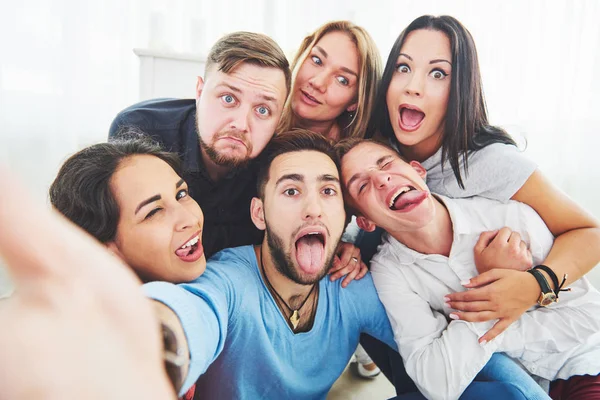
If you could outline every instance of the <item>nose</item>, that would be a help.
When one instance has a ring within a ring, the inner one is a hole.
[[[325,71],[321,71],[315,75],[309,80],[309,84],[316,90],[320,92],[324,92],[326,90],[327,84],[327,75]]]
[[[391,176],[386,172],[382,171],[378,171],[374,173],[373,181],[374,181],[377,188],[382,188],[386,187],[389,183],[391,179]]]
[[[201,217],[197,215],[183,205],[178,203],[177,209],[175,211],[175,231],[184,231],[190,229],[197,229],[200,225]]]
[[[303,220],[319,219],[322,215],[322,207],[321,200],[318,194],[312,194],[307,195],[304,201],[303,216]]]
[[[230,122],[229,127],[232,130],[237,130],[243,132],[247,132],[249,125],[249,119],[251,118],[252,108],[248,106],[244,107],[240,106],[235,111]]]
[[[409,95],[420,97],[422,96],[424,87],[423,88],[424,81],[422,77],[418,74],[412,73],[414,74],[410,74],[410,77],[405,87],[405,92]]]

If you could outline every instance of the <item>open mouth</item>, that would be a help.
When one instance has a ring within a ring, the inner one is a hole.
[[[427,196],[427,192],[418,190],[414,187],[409,185],[410,186],[405,186],[396,190],[388,200],[388,209],[395,211],[408,211],[410,210],[422,202]]]
[[[192,262],[197,261],[201,257],[203,253],[203,249],[202,245],[200,241],[200,234],[198,233],[176,250],[175,253],[181,260],[188,262]]]
[[[419,128],[425,117],[425,113],[416,107],[407,105],[401,105],[400,108],[399,123],[401,128],[406,131],[413,131]]]
[[[302,232],[295,242],[296,252],[296,257],[299,267],[305,272],[311,274],[319,272],[323,265],[325,253],[325,248],[326,238],[325,233],[321,230],[309,230]]]

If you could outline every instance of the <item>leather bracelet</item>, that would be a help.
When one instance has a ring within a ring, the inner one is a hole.
[[[532,268],[533,269],[540,269],[546,272],[550,277],[554,285],[554,292],[556,296],[557,300],[558,299],[559,293],[562,291],[570,291],[571,289],[570,288],[562,289],[567,279],[568,275],[564,274],[562,282],[559,284],[558,278],[554,271],[552,269],[545,265],[540,264]]]
[[[533,267],[533,269],[539,269],[544,271],[548,274],[554,285],[554,291],[558,298],[559,286],[558,278],[556,275],[553,270],[548,267],[545,265],[538,265]]]
[[[546,307],[558,300],[556,295],[549,285],[545,277],[539,270],[533,268],[526,271],[531,274],[532,274],[538,283],[541,289],[541,293],[537,301],[540,306]]]

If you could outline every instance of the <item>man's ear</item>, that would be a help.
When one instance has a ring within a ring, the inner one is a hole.
[[[203,89],[204,85],[204,81],[202,77],[198,76],[197,78],[196,89],[196,100],[198,100],[199,99]]]
[[[426,180],[427,172],[425,168],[417,161],[414,161],[414,160],[409,163],[414,170],[418,173],[423,180]]]
[[[368,232],[373,232],[376,228],[377,226],[371,221],[365,217],[363,216],[357,216],[356,219],[357,224],[359,227],[361,229]]]
[[[250,206],[251,210],[251,218],[256,227],[260,230],[266,230],[266,224],[264,214],[264,206],[262,200],[256,197],[253,197]]]

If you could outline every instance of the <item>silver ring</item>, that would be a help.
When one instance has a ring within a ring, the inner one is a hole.
[[[358,258],[354,257],[351,257],[351,258],[354,262],[358,262]]]

